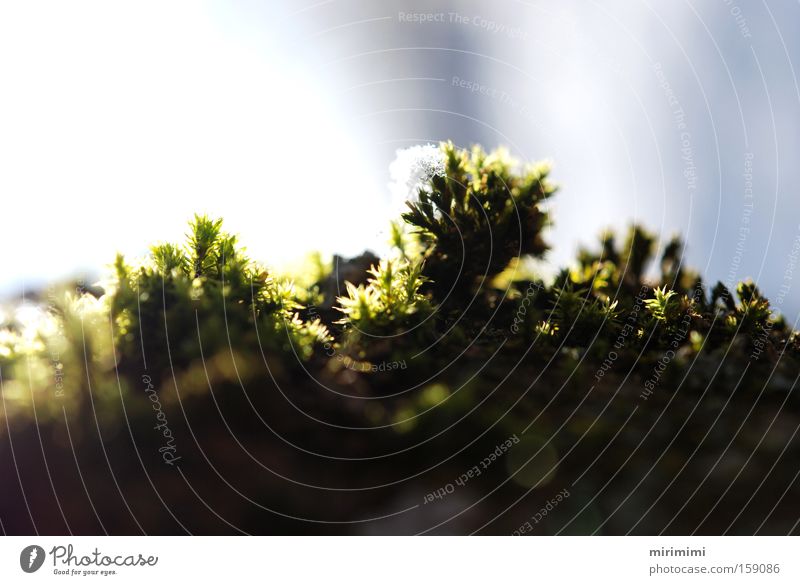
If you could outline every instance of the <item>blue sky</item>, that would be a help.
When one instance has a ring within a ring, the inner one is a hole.
[[[223,216],[254,256],[270,264],[282,264],[308,249],[355,254],[365,247],[379,248],[392,210],[388,167],[397,148],[450,138],[460,144],[506,145],[521,159],[552,158],[561,191],[554,201],[553,263],[567,263],[579,244],[591,242],[601,228],[642,220],[665,240],[679,232],[689,239],[688,261],[710,280],[754,277],[773,298],[788,283],[782,308],[792,320],[800,310],[800,283],[791,284],[792,249],[800,234],[800,173],[796,162],[800,138],[800,92],[797,79],[800,50],[800,4],[795,0],[763,2],[530,1],[286,2],[6,2],[0,9],[0,158],[4,248],[22,253],[5,253],[0,288],[8,295],[48,280],[102,267],[116,248],[134,256],[143,254],[151,241],[180,238],[187,218],[197,210]]]

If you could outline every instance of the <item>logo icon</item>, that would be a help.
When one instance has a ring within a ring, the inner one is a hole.
[[[23,549],[20,555],[20,565],[22,570],[27,573],[32,573],[41,568],[45,560],[45,552],[43,548],[37,545],[29,545]]]

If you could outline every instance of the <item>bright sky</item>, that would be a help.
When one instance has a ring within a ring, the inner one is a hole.
[[[346,129],[336,122],[342,119],[297,61],[280,62],[277,51],[266,51],[242,41],[241,30],[219,28],[218,20],[198,2],[52,2],[6,2],[0,5],[0,190],[3,202],[2,244],[4,249],[0,290],[17,290],[19,284],[70,274],[78,267],[97,267],[112,261],[115,248],[136,256],[155,240],[180,238],[189,215],[198,210],[224,216],[229,230],[242,233],[252,255],[269,262],[285,261],[299,247],[328,249],[334,230],[338,249],[356,253],[376,229],[373,222],[389,198],[374,193],[363,173]],[[275,31],[286,33],[287,23],[274,23]],[[344,200],[360,200],[361,205],[345,205]],[[302,225],[302,233],[286,226]],[[265,38],[278,33],[264,29]]]
[[[553,178],[564,187],[554,200],[555,224],[549,235],[554,266],[570,262],[578,245],[592,243],[601,228],[642,220],[665,241],[678,232],[689,239],[688,262],[710,280],[754,277],[772,297],[781,289],[798,227],[800,168],[794,163],[800,143],[799,3],[657,3],[631,0],[487,3],[483,0],[406,0],[248,0],[162,1],[24,0],[0,3],[0,193],[2,205],[0,295],[112,261],[115,249],[138,256],[154,241],[181,239],[188,218],[197,211],[223,217],[229,230],[240,234],[253,257],[274,266],[312,249],[353,255],[384,240],[390,214],[389,164],[396,149],[450,138],[462,146],[481,141],[488,149],[504,143],[521,159],[554,158]],[[459,13],[461,24],[404,22],[397,14],[408,9]],[[753,187],[753,208],[746,242],[739,254],[747,184]],[[454,75],[488,89],[483,93],[453,85]],[[794,291],[783,307],[794,315],[800,308]]]

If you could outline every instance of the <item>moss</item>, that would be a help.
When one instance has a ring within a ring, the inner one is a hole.
[[[504,347],[499,359],[515,359],[522,352],[539,359],[569,362],[571,355],[586,356],[580,363],[588,372],[602,367],[610,351],[644,374],[668,352],[670,372],[724,348],[733,359],[792,368],[798,360],[798,337],[773,310],[752,281],[739,283],[735,297],[719,282],[708,295],[700,278],[682,267],[680,238],[672,238],[659,261],[660,276],[645,278],[653,257],[654,237],[641,226],[632,225],[619,248],[615,233],[603,232],[596,250],[581,248],[574,266],[562,270],[550,284],[518,269],[526,259],[540,258],[547,248],[543,232],[550,218],[541,205],[555,192],[546,163],[522,166],[504,151],[462,150],[449,143],[441,145],[444,172],[427,177],[410,199],[402,221],[391,225],[391,256],[373,264],[352,264],[342,297],[327,282],[334,269],[316,254],[298,272],[299,289],[287,276],[277,277],[249,258],[235,236],[224,232],[222,220],[195,215],[184,242],[155,244],[147,261],[132,267],[119,255],[100,302],[114,327],[116,366],[124,372],[139,372],[146,363],[160,375],[193,367],[199,360],[235,350],[244,362],[266,352],[280,358],[286,367],[311,361],[315,369],[338,370],[325,362],[347,356],[361,376],[380,371],[376,362],[409,360],[417,378],[449,378],[441,369],[463,354],[482,360]],[[10,343],[20,333],[6,327],[2,356],[7,377],[21,353],[18,344]],[[65,327],[66,313],[53,312],[50,317]],[[86,340],[101,333],[84,330]],[[43,353],[31,345],[26,354]]]
[[[448,427],[447,445],[415,452],[423,467],[486,434],[501,441],[530,425],[565,450],[587,440],[583,464],[592,463],[598,446],[617,436],[619,425],[629,424],[619,440],[635,445],[639,436],[630,428],[644,428],[656,450],[673,437],[676,449],[690,452],[704,421],[726,408],[731,429],[756,402],[783,414],[799,411],[792,391],[800,368],[800,339],[751,281],[740,282],[734,295],[720,282],[708,291],[701,277],[682,265],[683,241],[673,237],[660,259],[653,256],[655,238],[640,225],[631,226],[626,234],[602,233],[596,246],[582,249],[573,265],[560,269],[551,280],[536,272],[546,250],[547,201],[555,191],[547,164],[521,165],[503,151],[465,150],[443,144],[443,171],[427,177],[409,199],[407,210],[391,229],[392,252],[380,260],[369,253],[351,260],[313,257],[293,275],[276,275],[248,257],[235,236],[225,232],[222,220],[195,215],[183,242],[157,244],[143,263],[131,264],[118,255],[100,296],[63,291],[39,324],[4,323],[0,332],[0,357],[8,415],[19,420],[36,417],[41,428],[63,422],[64,413],[99,416],[104,425],[151,429],[152,414],[139,389],[146,373],[166,410],[176,405],[210,441],[229,436],[229,424],[246,435],[278,434],[309,452],[335,452],[339,457],[375,461],[370,473],[389,486],[394,469],[377,461],[374,450],[392,452],[427,443]],[[64,380],[64,396],[53,400],[54,351]],[[349,477],[349,466],[328,469],[329,477]],[[286,456],[301,476],[304,465],[297,454]],[[369,441],[348,431],[371,428]],[[679,438],[667,431],[687,423]],[[75,431],[74,444],[81,449],[81,432]],[[232,413],[218,429],[221,412]],[[630,418],[631,405],[638,406],[637,419]],[[558,418],[575,415],[568,426]],[[416,469],[413,457],[402,464]]]

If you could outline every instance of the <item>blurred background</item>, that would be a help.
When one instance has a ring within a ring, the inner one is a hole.
[[[3,201],[1,295],[9,301],[51,280],[78,274],[97,275],[118,250],[137,257],[154,241],[180,238],[193,211],[224,216],[228,230],[240,233],[252,256],[273,266],[286,263],[310,250],[349,254],[380,247],[397,206],[391,199],[389,166],[398,148],[450,139],[462,146],[477,142],[489,148],[502,144],[523,160],[551,158],[561,191],[554,201],[551,261],[567,264],[579,245],[592,243],[602,228],[642,221],[659,234],[662,245],[677,231],[689,242],[687,261],[710,281],[734,282],[751,275],[773,299],[787,282],[793,244],[800,235],[800,171],[796,162],[800,138],[800,90],[795,66],[800,56],[800,4],[796,0],[676,2],[563,0],[556,2],[520,1],[247,1],[213,2],[19,2],[0,5],[0,193]],[[784,293],[781,309],[793,323],[800,310],[800,295]]]

